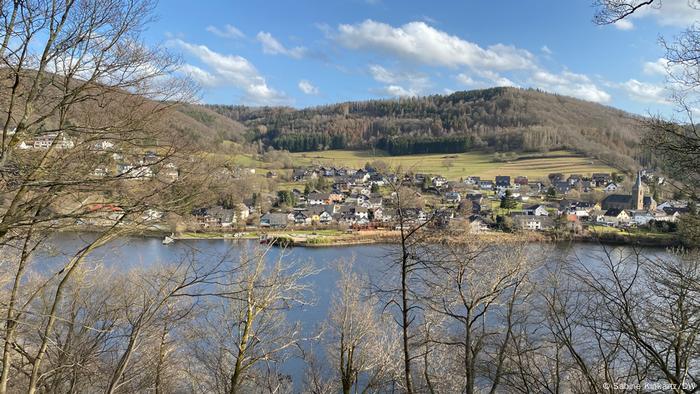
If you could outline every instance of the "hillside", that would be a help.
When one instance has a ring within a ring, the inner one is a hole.
[[[357,149],[380,148],[392,154],[441,153],[453,153],[477,150],[489,152],[543,152],[562,149],[573,151],[628,169],[636,167],[645,157],[639,146],[641,136],[639,117],[613,108],[577,99],[530,89],[506,88],[486,89],[416,98],[351,102],[297,110],[286,107],[255,108],[240,106],[212,105],[206,107],[246,126],[249,140],[294,152],[334,149]]]
[[[246,142],[244,135],[246,127],[237,121],[221,115],[205,107],[199,105],[185,104],[178,104],[164,120],[167,126],[184,137],[202,144],[212,150],[216,150],[220,146],[223,141],[232,141],[241,144]]]
[[[68,129],[74,129],[73,124],[89,124],[94,126],[98,123],[113,124],[129,118],[133,121],[142,117],[145,123],[140,126],[153,130],[164,130],[172,136],[190,143],[196,143],[204,149],[212,150],[220,149],[224,140],[244,145],[246,141],[244,135],[246,126],[230,118],[219,114],[203,106],[183,103],[170,106],[160,104],[147,98],[123,89],[113,89],[104,85],[86,83],[76,79],[69,82],[75,85],[83,85],[79,98],[74,100],[66,114],[69,124]],[[39,92],[41,106],[33,109],[29,118],[30,122],[40,122],[39,129],[50,129],[56,126],[59,114],[58,108],[63,95],[61,89],[65,84],[65,78],[57,74],[44,73]],[[6,68],[0,67],[0,111],[5,118],[10,104],[14,74]],[[37,74],[32,71],[22,71],[17,90],[19,93],[16,98],[11,126],[20,118],[18,110]],[[157,111],[159,115],[153,116],[155,112],[151,113],[156,107],[167,109],[163,112]],[[68,130],[69,135],[75,130]]]

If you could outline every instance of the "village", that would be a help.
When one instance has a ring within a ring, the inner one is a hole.
[[[441,175],[411,172],[399,175],[388,170],[385,165],[377,166],[367,163],[362,169],[317,165],[295,168],[287,176],[291,188],[278,190],[276,196],[268,201],[267,208],[250,198],[227,207],[215,204],[193,208],[189,218],[184,218],[186,232],[230,235],[271,231],[337,230],[346,233],[373,230],[398,230],[401,222],[405,226],[430,225],[427,227],[454,228],[471,233],[531,231],[559,235],[597,235],[634,231],[667,236],[673,234],[682,215],[694,209],[683,198],[657,202],[650,190],[660,188],[665,180],[647,169],[626,180],[624,175],[613,173],[572,174],[550,173],[543,179],[503,175],[488,179],[466,174],[458,180],[449,180]],[[99,164],[93,171],[94,178],[115,175],[130,181],[141,181],[156,178],[170,182],[177,180],[179,169],[150,150],[129,160],[112,150],[113,146],[108,140],[93,143],[94,152],[112,153],[111,165]],[[76,224],[97,226],[110,224],[121,216],[121,209],[115,205],[95,204],[87,208],[95,213],[93,218],[84,219]],[[71,149],[75,143],[70,139],[52,134],[28,143],[22,142],[22,149],[44,150],[58,142],[58,149]],[[141,219],[152,228],[165,229],[165,213],[149,209]],[[401,188],[412,192],[411,202],[401,204],[401,218],[398,214],[397,192]],[[255,169],[237,168],[236,174],[255,174]],[[277,178],[277,172],[268,171],[265,178]]]
[[[347,232],[379,229],[397,230],[401,221],[405,227],[427,224],[431,227],[457,228],[472,233],[529,231],[565,234],[581,234],[635,230],[659,234],[673,233],[681,216],[692,208],[684,200],[673,200],[658,202],[649,194],[647,183],[663,183],[663,178],[656,177],[650,171],[639,171],[626,195],[621,175],[606,173],[594,173],[589,176],[552,173],[542,180],[530,180],[526,177],[497,176],[491,180],[468,175],[457,181],[449,181],[443,176],[417,173],[402,175],[379,171],[368,163],[364,168],[356,169],[316,166],[294,169],[291,180],[301,187],[279,191],[270,209],[261,213],[254,204],[241,203],[228,209],[221,206],[201,207],[191,212],[198,231],[249,231],[253,229],[262,231],[339,229]],[[402,204],[401,219],[398,215],[397,189],[411,190],[413,197],[409,204]]]

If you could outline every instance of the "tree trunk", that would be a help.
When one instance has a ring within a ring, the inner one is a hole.
[[[243,368],[243,363],[245,356],[249,339],[252,322],[255,317],[252,296],[249,294],[246,320],[244,324],[244,330],[240,341],[240,345],[233,373],[230,380],[231,387],[229,393],[230,394],[235,394],[238,392],[238,388],[242,376]],[[248,292],[252,292],[251,288]]]

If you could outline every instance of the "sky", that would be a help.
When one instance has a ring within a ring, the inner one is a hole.
[[[157,18],[144,35],[150,45],[162,45],[182,57],[183,64],[180,71],[201,85],[200,100],[205,103],[253,105],[285,105],[300,108],[347,101],[441,94],[495,86],[531,87],[596,102],[641,114],[667,113],[671,108],[665,88],[665,60],[659,37],[672,38],[700,18],[700,12],[688,7],[688,0],[665,0],[660,9],[649,9],[615,25],[599,26],[591,22],[595,11],[590,0],[521,0],[401,1],[381,0],[311,1],[160,0],[156,10]]]

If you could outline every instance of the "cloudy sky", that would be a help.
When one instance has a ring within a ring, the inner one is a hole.
[[[201,100],[207,103],[258,105],[286,105],[301,107],[345,101],[449,93],[454,91],[506,85],[538,88],[605,104],[642,114],[670,111],[664,88],[665,63],[659,37],[672,37],[700,18],[700,12],[689,8],[686,0],[665,0],[660,9],[652,9],[614,26],[596,26],[591,22],[594,11],[589,0],[413,1],[370,0],[322,1],[299,0],[295,1],[169,0],[160,2],[157,21],[148,32],[147,39],[182,55],[185,64],[182,70],[202,85]]]

